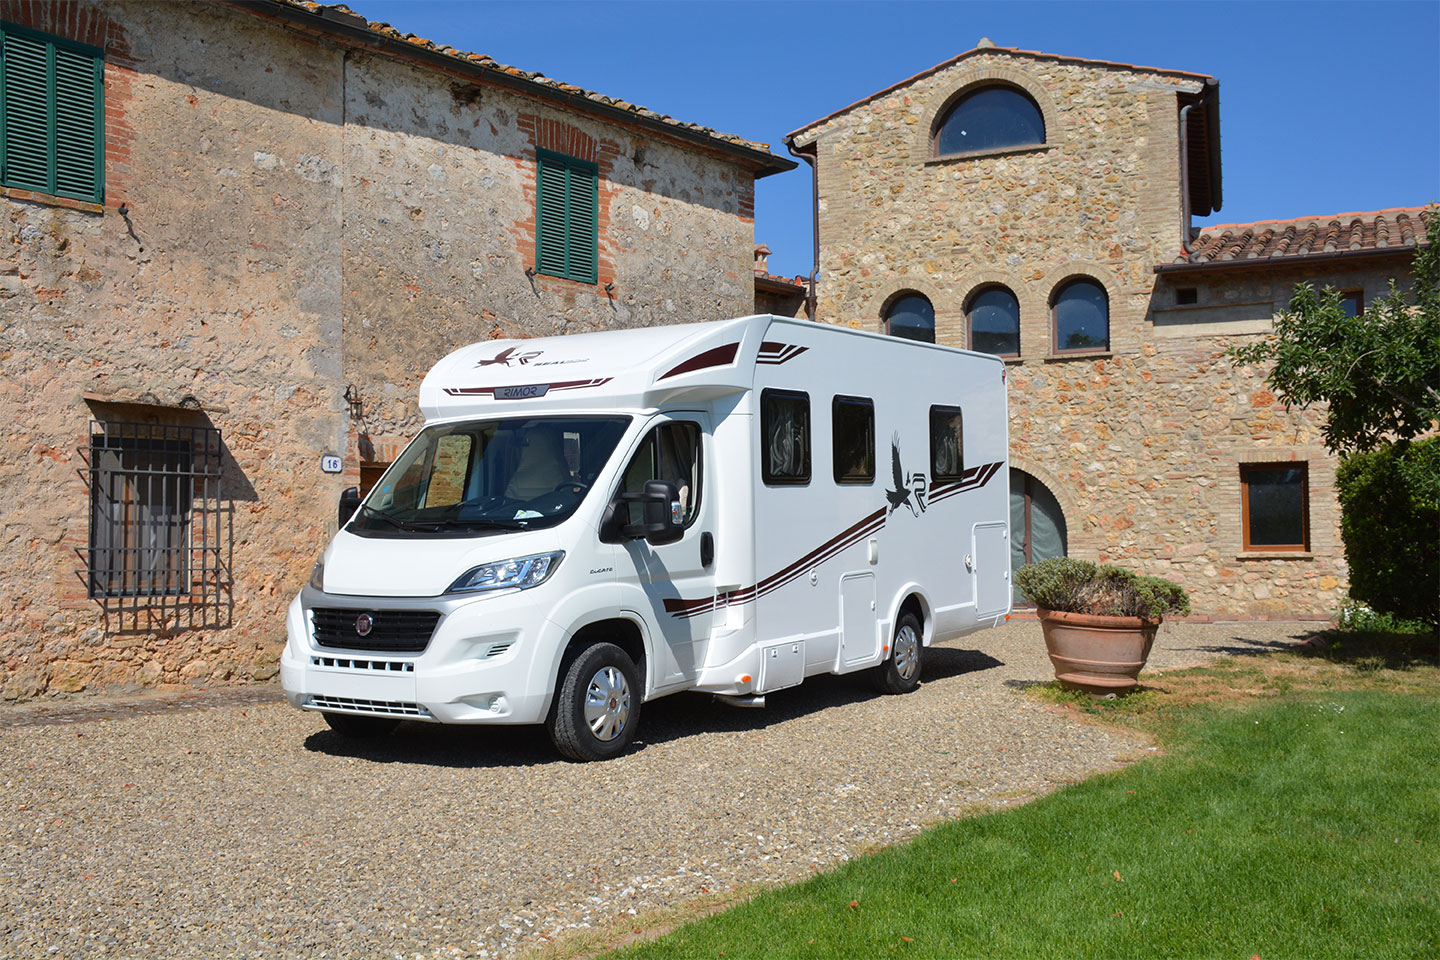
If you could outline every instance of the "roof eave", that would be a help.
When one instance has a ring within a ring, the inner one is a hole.
[[[750,166],[756,179],[795,169],[798,164],[791,160],[606,104],[525,78],[512,75],[376,32],[361,24],[362,18],[327,15],[327,7],[314,12],[269,0],[212,0],[217,3],[260,16],[283,21],[309,30],[326,34],[350,45],[368,48],[402,59],[417,61],[442,71],[509,88],[581,112],[629,125],[729,156]]]
[[[1271,257],[1251,257],[1212,261],[1157,264],[1152,268],[1155,274],[1193,274],[1261,267],[1280,268],[1296,265],[1305,265],[1342,260],[1351,261],[1407,257],[1413,256],[1419,247],[1414,245],[1356,250],[1331,251],[1302,255]]]

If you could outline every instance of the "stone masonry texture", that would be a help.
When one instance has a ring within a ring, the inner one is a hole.
[[[1367,302],[1386,292],[1391,276],[1407,282],[1409,254],[1317,268],[1293,264],[1160,276],[1153,267],[1173,262],[1182,249],[1180,98],[1200,93],[1203,79],[1191,75],[983,48],[791,135],[794,144],[818,155],[820,219],[819,320],[883,331],[886,306],[903,293],[922,293],[934,307],[938,343],[968,347],[966,304],[980,289],[999,284],[1013,292],[1020,305],[1021,357],[1008,363],[1012,466],[1031,474],[1055,495],[1065,515],[1069,555],[1107,561],[1175,579],[1191,591],[1197,617],[1327,618],[1345,597],[1346,575],[1334,487],[1334,462],[1319,440],[1323,409],[1286,410],[1263,385],[1264,370],[1235,368],[1223,355],[1228,345],[1265,332],[1299,280],[1363,291]],[[989,83],[1020,88],[1037,103],[1045,120],[1045,145],[936,158],[930,137],[955,97]],[[1255,462],[1304,462],[1309,475],[1309,551],[1287,555],[1242,549],[1240,465]],[[1052,344],[1050,299],[1062,284],[1079,276],[1099,282],[1109,297],[1110,347],[1092,354],[1056,356]],[[1178,304],[1176,288],[1195,288],[1195,304]]]
[[[449,350],[479,339],[552,334],[739,316],[753,311],[753,169],[721,151],[556,106],[543,98],[358,49],[225,5],[0,0],[0,19],[105,49],[106,195],[103,208],[6,191],[0,198],[0,472],[0,694],[11,700],[67,692],[181,687],[273,677],[284,638],[284,611],[334,529],[338,493],[361,478],[361,462],[385,463],[421,425],[415,398],[425,371]],[[219,604],[202,615],[173,599],[127,619],[86,595],[89,534],[88,448],[92,421],[214,426],[223,437]],[[601,169],[600,283],[591,285],[525,274],[533,262],[535,150],[568,146],[588,148]],[[319,457],[342,455],[343,474],[322,474]]]

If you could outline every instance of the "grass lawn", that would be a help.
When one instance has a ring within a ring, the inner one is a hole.
[[[764,893],[739,906],[616,954],[621,957],[1236,957],[1440,957],[1440,675],[1433,638],[1347,634],[1338,648],[1319,654],[1282,653],[1235,659],[1149,679],[1151,688],[1119,701],[1095,701],[1045,685],[1026,692],[1072,711],[1146,730],[1164,744],[1163,756],[1069,787],[1019,809],[955,821],[801,884]]]

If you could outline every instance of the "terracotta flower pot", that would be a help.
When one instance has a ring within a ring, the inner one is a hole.
[[[1136,617],[1099,616],[1054,611],[1037,608],[1048,653],[1058,680],[1067,689],[1084,690],[1098,695],[1127,693],[1137,686],[1139,672],[1148,658],[1160,620],[1149,620]]]

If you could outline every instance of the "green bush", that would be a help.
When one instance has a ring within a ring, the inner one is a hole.
[[[1015,583],[1029,599],[1040,607],[1056,611],[1095,615],[1141,617],[1158,620],[1166,613],[1190,614],[1190,603],[1186,590],[1164,578],[1138,575],[1122,568],[1065,557],[1057,557],[1023,567],[1015,573]]]
[[[1336,475],[1341,510],[1342,535],[1350,576],[1350,597],[1379,613],[1435,625],[1440,624],[1440,437],[1417,441],[1403,441],[1365,453],[1352,454],[1343,460]]]

